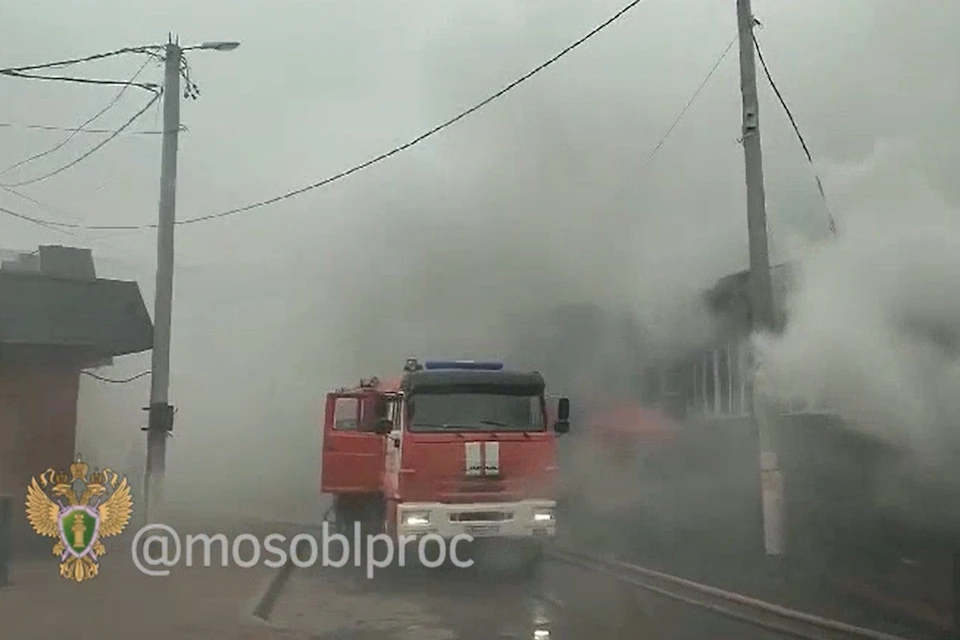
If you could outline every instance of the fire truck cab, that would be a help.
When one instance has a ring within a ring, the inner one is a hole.
[[[555,536],[558,475],[556,437],[569,431],[569,400],[560,397],[555,412],[547,409],[544,378],[536,371],[507,371],[502,363],[469,361],[420,361],[410,358],[401,375],[392,380],[364,379],[357,387],[340,389],[327,395],[323,432],[321,492],[332,495],[331,519],[342,532],[352,531],[357,522],[365,533],[385,533],[408,540],[432,533],[446,539],[468,533],[475,541],[510,542],[530,553],[523,556],[537,564],[544,541]]]

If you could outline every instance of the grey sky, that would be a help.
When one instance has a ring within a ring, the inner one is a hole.
[[[244,48],[229,54],[202,53],[190,57],[203,99],[184,106],[184,121],[191,129],[182,142],[180,215],[219,210],[301,185],[393,145],[471,103],[543,59],[618,7],[611,1],[584,2],[451,4],[426,1],[399,4],[366,0],[348,3],[88,3],[79,15],[72,4],[45,3],[44,10],[5,0],[3,64],[40,61],[162,39],[167,29],[177,29],[185,42],[219,38],[242,39]],[[211,239],[260,237],[262,244],[297,243],[285,229],[337,217],[337,195],[364,191],[435,156],[459,166],[471,162],[462,151],[501,128],[504,121],[543,111],[537,103],[549,102],[558,122],[581,118],[580,135],[593,140],[601,155],[612,145],[625,153],[622,173],[629,175],[692,91],[734,30],[732,2],[649,0],[625,20],[534,81],[441,138],[347,183],[288,204],[180,233],[179,250],[185,261],[220,262],[207,254]],[[911,3],[908,16],[897,2],[854,0],[843,3],[805,2],[801,7],[759,1],[754,9],[766,26],[760,33],[768,58],[817,155],[851,159],[867,154],[876,138],[902,135],[922,137],[933,159],[953,158],[957,153],[942,132],[960,88],[956,74],[935,71],[952,65],[958,51],[948,34],[959,17],[951,4],[930,0]],[[726,209],[732,225],[740,203],[737,154],[735,54],[731,56],[663,151],[644,185],[644,200]],[[150,136],[124,136],[69,173],[23,189],[55,211],[93,222],[151,221],[154,216],[158,139]],[[112,90],[6,79],[4,122],[67,125],[78,123],[110,99]],[[790,209],[776,198],[794,201],[806,185],[803,163],[778,108],[766,99],[763,120],[772,208]],[[4,129],[3,166],[57,141],[60,134]],[[77,154],[97,137],[80,135],[67,149],[11,174],[28,178]],[[149,234],[106,234],[116,253],[139,256],[151,246]],[[89,66],[89,74],[123,78],[137,67],[135,58]],[[13,222],[8,232],[26,246],[51,237],[51,233]],[[122,122],[146,96],[132,95],[99,126]],[[19,210],[41,212],[6,193],[2,202]],[[159,109],[141,120],[137,129],[157,126]],[[697,185],[702,196],[676,194],[685,185]],[[616,135],[602,127],[612,121],[625,129]]]
[[[646,157],[736,32],[734,0],[648,0],[623,20],[533,80],[430,141],[331,187],[231,219],[179,228],[172,393],[183,424],[230,422],[251,456],[261,449],[264,424],[274,424],[275,441],[314,436],[321,390],[420,350],[495,349],[505,315],[568,298],[624,301],[650,323],[674,329],[673,300],[747,263],[736,47],[652,162]],[[0,65],[28,64],[161,40],[174,29],[183,43],[236,38],[243,46],[232,53],[197,52],[188,56],[202,97],[183,105],[178,211],[181,218],[232,208],[310,183],[394,146],[464,109],[545,59],[617,10],[623,0],[458,2],[362,0],[318,1],[88,2],[0,0]],[[957,199],[957,116],[960,9],[941,0],[754,1],[763,51],[817,159],[839,165],[861,162],[878,142],[903,136],[921,148],[916,160],[948,198]],[[151,223],[156,217],[160,140],[156,135],[121,136],[88,160],[53,179],[21,188],[48,210],[0,191],[0,204],[31,215],[101,224]],[[811,174],[782,111],[760,75],[761,111],[771,228],[776,246],[786,245],[794,234],[820,236],[826,223]],[[113,98],[114,89],[2,78],[0,122],[69,126],[81,123]],[[150,302],[155,239],[151,232],[84,233],[77,239],[4,217],[2,246],[20,248],[47,242],[90,245],[111,275],[138,278]],[[0,127],[2,168],[54,144],[66,134]],[[27,179],[72,159],[100,137],[81,133],[66,149],[2,177],[3,181]],[[142,398],[129,389],[84,399],[136,421]],[[125,79],[143,62],[131,57],[74,69],[87,75]],[[149,97],[133,91],[93,127],[117,126]],[[211,446],[224,432],[195,432],[191,447]],[[158,108],[131,129],[159,129]],[[315,456],[301,445],[290,444],[276,455]],[[152,66],[142,79],[159,80],[160,70]]]
[[[356,2],[292,3],[88,3],[79,16],[70,4],[36,11],[29,4],[8,2],[2,29],[7,52],[3,64],[48,60],[134,43],[161,41],[168,27],[177,29],[185,42],[222,38],[243,40],[243,48],[228,55],[207,53],[190,56],[203,98],[183,108],[189,131],[182,143],[181,215],[219,210],[307,183],[400,141],[479,98],[541,60],[619,6],[611,1],[582,2],[450,4],[425,1],[399,4],[366,0]],[[926,71],[956,59],[946,29],[957,16],[949,4],[929,0],[911,25],[894,2],[873,1],[836,3],[804,2],[802,8],[758,1],[755,11],[767,27],[760,32],[768,57],[816,153],[847,158],[866,153],[877,136],[907,134],[923,135],[943,153],[949,148],[930,122],[947,117],[958,88],[955,74],[934,74]],[[557,119],[583,118],[582,136],[597,139],[598,150],[613,144],[635,162],[651,147],[734,31],[732,3],[650,0],[621,23],[530,84],[436,141],[327,193],[364,190],[434,155],[459,165],[470,159],[450,156],[522,114],[538,110],[538,101],[564,104]],[[77,169],[24,190],[53,208],[92,221],[151,221],[155,211],[157,138],[132,135],[116,142]],[[707,160],[736,158],[736,109],[735,54],[730,58],[658,159],[663,172],[699,157],[701,164],[668,180],[656,170],[643,187],[677,206],[677,184],[703,185],[702,199],[735,211],[740,192],[720,186],[737,182],[737,164],[723,161],[723,172]],[[281,229],[335,216],[334,196],[316,192],[296,202],[180,234],[183,257],[205,261],[210,238],[291,240]],[[3,112],[8,122],[70,125],[83,119],[112,97],[108,89],[7,80]],[[763,113],[772,204],[780,184],[802,180],[803,167],[780,112],[767,102]],[[2,156],[5,166],[56,140],[57,133],[7,131]],[[90,73],[122,78],[136,69],[136,59],[89,66]],[[135,255],[151,245],[145,233],[110,242]],[[27,178],[72,156],[57,154],[16,173]],[[104,122],[121,122],[145,96],[132,96]],[[916,100],[905,95],[907,87],[919,89],[927,116],[913,117]],[[613,120],[627,129],[612,139],[597,120]],[[18,230],[27,245],[50,234],[25,228]],[[4,201],[23,211],[33,206],[4,194]],[[158,119],[146,116],[137,128],[150,128]],[[797,186],[779,187],[793,197]]]

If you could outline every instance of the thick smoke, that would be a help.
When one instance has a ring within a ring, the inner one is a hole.
[[[706,120],[680,126],[669,144],[684,146],[683,136],[695,136],[703,169],[692,168],[665,149],[648,167],[647,154],[722,48],[725,36],[700,60],[682,60],[668,50],[671,68],[683,65],[683,82],[674,83],[658,72],[656,92],[646,82],[612,83],[587,59],[552,78],[547,74],[429,142],[318,195],[305,196],[270,233],[287,228],[290,238],[259,262],[246,239],[250,264],[206,265],[177,272],[170,402],[178,407],[168,462],[167,494],[175,507],[241,512],[288,518],[319,518],[318,483],[323,394],[337,386],[355,384],[360,376],[396,374],[407,356],[490,357],[535,366],[542,353],[525,351],[522,336],[551,331],[547,318],[557,305],[589,303],[625,316],[642,329],[652,353],[682,350],[707,334],[710,325],[697,302],[699,292],[744,255],[738,164],[736,82],[717,76],[728,98]],[[500,83],[558,48],[584,27],[551,23],[551,29],[532,31],[494,24],[502,47],[480,59],[444,55],[455,44],[441,38],[424,45],[423,121],[431,125],[484,95],[483,87]],[[120,391],[91,384],[83,389],[82,441],[141,466],[146,383]],[[637,36],[630,31],[606,43],[636,56]],[[610,362],[580,367],[583,378],[595,381]],[[148,269],[140,279],[148,305],[152,305],[152,276]],[[721,184],[720,195],[703,196],[693,183],[705,189]],[[111,376],[139,370],[133,358]],[[729,176],[718,176],[710,167],[734,167]]]
[[[960,359],[960,300],[957,296],[957,283],[960,278],[960,212],[946,203],[917,170],[917,149],[906,144],[892,143],[881,146],[858,166],[835,168],[829,191],[837,210],[841,232],[834,241],[812,248],[800,257],[797,288],[789,300],[790,319],[782,339],[761,341],[764,389],[778,401],[803,399],[824,404],[839,413],[849,425],[888,444],[901,461],[887,469],[888,487],[877,487],[882,499],[905,509],[916,489],[927,495],[958,484],[954,461],[960,438],[955,426],[960,415]],[[937,512],[942,505],[929,504]]]

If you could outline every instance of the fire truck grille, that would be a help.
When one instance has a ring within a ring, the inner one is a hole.
[[[511,519],[512,514],[508,512],[492,511],[484,511],[482,512],[471,512],[451,514],[450,520],[454,522],[489,522],[506,521]]]
[[[474,493],[499,492],[504,490],[504,483],[498,479],[497,481],[475,482],[470,482],[459,484],[456,488],[457,491],[463,493]]]

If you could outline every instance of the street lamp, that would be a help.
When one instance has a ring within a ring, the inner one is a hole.
[[[240,46],[240,43],[235,41],[215,41],[213,42],[206,42],[182,49],[183,51],[190,50],[205,50],[228,51],[234,50]]]
[[[162,500],[162,486],[165,467],[166,439],[172,430],[174,409],[168,402],[174,260],[174,242],[178,139],[180,127],[180,86],[182,52],[189,50],[232,51],[241,43],[232,41],[208,42],[188,47],[182,47],[170,40],[165,47],[165,70],[163,104],[163,131],[157,247],[157,259],[150,397],[147,431],[147,451],[144,484],[144,509],[148,524],[152,521],[154,505]]]

